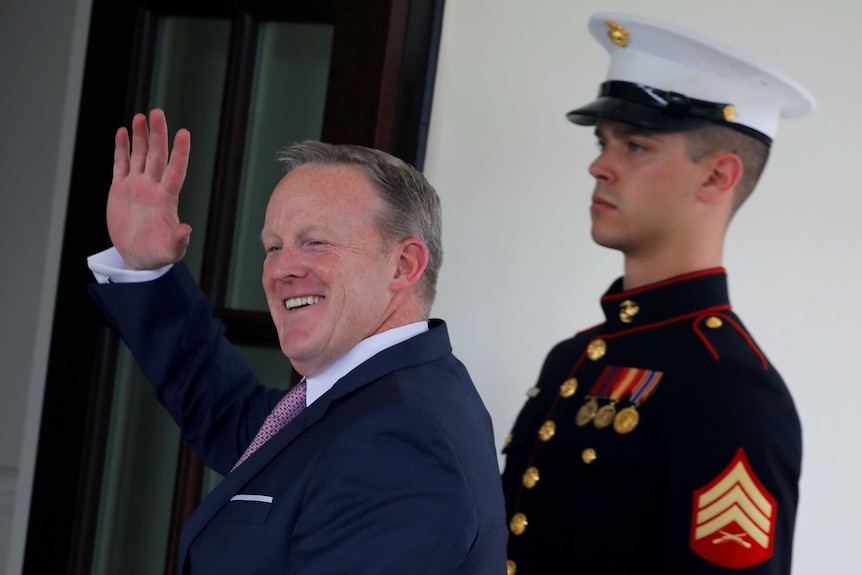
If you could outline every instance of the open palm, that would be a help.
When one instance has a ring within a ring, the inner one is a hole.
[[[112,243],[122,256],[128,268],[142,270],[154,269],[182,260],[189,245],[191,226],[179,221],[178,197],[186,175],[190,149],[190,133],[185,129],[180,129],[175,136],[173,147],[169,154],[167,122],[163,110],[153,109],[150,113],[148,130],[146,116],[141,113],[134,115],[132,122],[132,138],[130,143],[127,128],[120,128],[116,133],[112,182],[107,203],[107,226]]]

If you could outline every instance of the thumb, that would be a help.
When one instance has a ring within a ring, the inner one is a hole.
[[[178,261],[184,257],[190,243],[190,235],[192,230],[191,226],[185,223],[180,223],[173,229],[172,236],[174,247],[175,256],[173,260]]]

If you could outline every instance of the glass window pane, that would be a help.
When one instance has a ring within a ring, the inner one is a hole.
[[[324,111],[331,50],[334,27],[330,24],[266,23],[261,32],[250,127],[240,203],[238,207],[231,273],[226,306],[236,309],[264,311],[268,310],[261,286],[263,252],[260,237],[267,202],[272,191],[280,178],[281,171],[275,160],[277,152],[290,143],[320,138]]]
[[[180,434],[176,424],[158,403],[151,388],[124,345],[119,356],[109,432],[92,571],[93,575],[139,575],[163,573],[164,568]],[[225,78],[231,23],[227,20],[166,17],[159,24],[151,106],[165,109],[172,139],[178,127],[188,128],[193,136],[192,156],[179,207],[181,220],[193,226],[193,239],[185,261],[192,273],[199,277],[204,235],[208,210],[222,92]]]
[[[176,130],[180,127],[190,129],[192,146],[188,171],[179,202],[180,220],[193,226],[192,241],[184,261],[194,276],[199,279],[209,205],[222,102],[222,95],[227,69],[231,24],[230,20],[180,17],[165,17],[160,21],[150,105],[165,110],[172,142]]]
[[[163,572],[167,541],[167,531],[170,515],[180,434],[176,425],[167,412],[158,404],[151,386],[137,367],[128,349],[123,345],[118,357],[118,367],[103,475],[102,491],[93,560],[92,574],[153,574]]]

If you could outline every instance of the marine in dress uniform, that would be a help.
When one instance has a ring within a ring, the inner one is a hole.
[[[556,345],[549,353],[506,442],[503,479],[509,528],[508,575],[599,574],[701,574],[724,573],[789,574],[802,453],[801,426],[794,403],[783,379],[732,308],[723,266],[696,270],[627,290],[619,277],[600,300],[606,321]],[[804,116],[814,108],[812,96],[791,80],[718,42],[666,23],[624,14],[596,14],[589,21],[590,32],[611,54],[611,66],[596,101],[569,113],[568,118],[579,125],[595,125],[603,118],[660,131],[683,131],[710,123],[724,124],[770,145],[780,117]]]

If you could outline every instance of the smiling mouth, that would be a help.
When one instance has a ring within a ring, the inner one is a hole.
[[[301,297],[288,298],[285,302],[285,305],[288,310],[293,310],[316,304],[323,300],[324,298],[320,296],[305,296]]]

